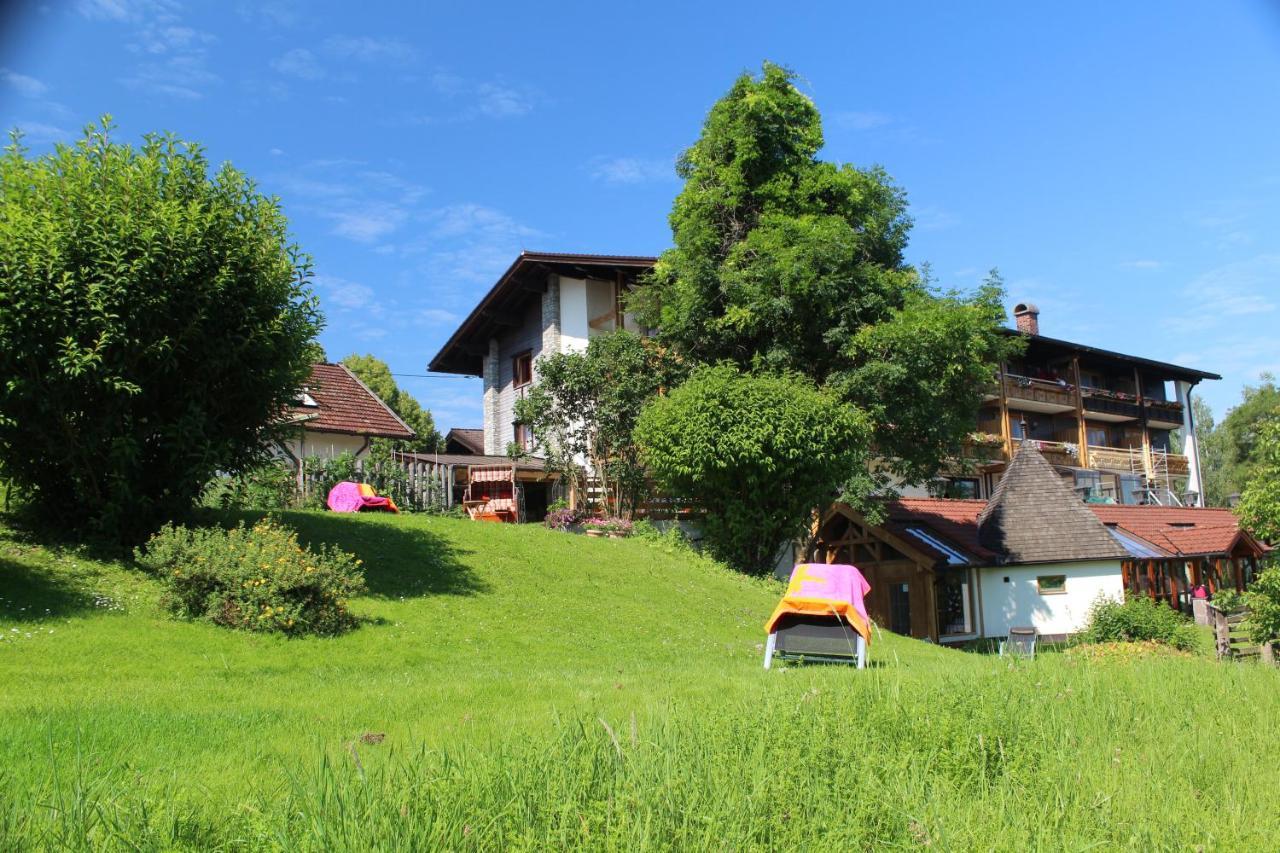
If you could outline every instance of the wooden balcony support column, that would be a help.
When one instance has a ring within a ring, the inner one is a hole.
[[[1079,360],[1078,356],[1072,356],[1072,363],[1073,381],[1075,388],[1076,413],[1078,432],[1078,444],[1079,448],[1078,457],[1081,468],[1090,468],[1087,425],[1085,419]]]
[[[1136,392],[1141,418],[1141,437],[1144,471],[1147,477],[1151,477],[1154,471],[1154,466],[1151,454],[1151,448],[1148,421],[1148,413],[1146,408],[1141,379],[1138,369],[1134,367],[1133,372]]]
[[[1004,441],[1004,452],[1006,460],[1012,460],[1013,454],[1012,437],[1007,395],[1007,370],[1006,365],[1003,361],[1000,366],[1000,374],[999,378],[1001,423],[1002,437]]]

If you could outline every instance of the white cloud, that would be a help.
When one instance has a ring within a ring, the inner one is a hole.
[[[1125,261],[1120,264],[1121,268],[1140,270],[1153,270],[1162,268],[1165,264],[1162,261],[1150,259],[1140,259],[1136,260]]]
[[[280,156],[284,154],[283,150],[277,147],[272,147],[268,153],[272,156]]]
[[[365,308],[374,302],[374,291],[366,285],[340,278],[329,276],[316,276],[313,282],[323,301],[344,310],[357,310]]]
[[[861,131],[884,127],[893,123],[893,119],[889,116],[880,112],[868,111],[843,111],[834,113],[832,119],[836,125],[852,130]]]
[[[428,77],[428,84],[437,93],[458,107],[448,112],[410,114],[403,117],[401,123],[413,125],[449,124],[483,118],[502,119],[515,118],[526,115],[534,110],[542,97],[535,89],[498,79],[483,81],[471,80],[449,72],[437,71]]]
[[[45,123],[33,121],[19,120],[13,123],[22,134],[24,143],[35,145],[43,145],[66,141],[71,137],[71,133],[63,128]]]
[[[0,81],[7,87],[13,90],[23,97],[36,98],[43,96],[48,90],[48,86],[38,79],[6,69],[0,67]]]
[[[479,111],[484,115],[496,118],[503,118],[525,115],[533,109],[533,99],[531,94],[526,90],[498,83],[481,83],[476,88]]]
[[[406,42],[391,38],[378,38],[366,36],[333,36],[324,41],[323,48],[326,53],[340,58],[368,62],[386,61],[399,64],[411,63],[417,56],[415,49]]]
[[[459,315],[443,309],[436,309],[425,309],[419,312],[418,317],[423,322],[432,325],[453,325],[457,323],[459,319]]]
[[[627,185],[656,181],[672,180],[675,176],[674,161],[657,158],[617,157],[601,157],[593,158],[588,165],[589,172],[593,178],[608,184]]]
[[[130,0],[78,0],[77,9],[83,16],[93,20],[127,21],[137,19],[151,4],[145,2],[141,3]]]
[[[178,4],[164,0],[83,0],[78,7],[81,13],[90,19],[130,25],[132,36],[124,41],[126,49],[141,59],[132,72],[119,80],[124,85],[154,94],[191,100],[202,98],[209,87],[221,81],[220,77],[208,68],[208,46],[216,42],[214,35],[186,25],[182,21]]]
[[[374,242],[394,232],[406,219],[405,210],[394,207],[380,207],[373,206],[360,210],[332,210],[322,215],[334,222],[332,233],[362,243]]]
[[[461,237],[474,237],[478,235],[517,238],[536,236],[540,232],[521,224],[502,212],[485,206],[471,203],[462,203],[439,208],[426,214],[428,221],[433,223],[432,234],[437,240]]]
[[[316,80],[324,77],[324,71],[312,52],[304,48],[293,48],[270,62],[271,67],[280,73],[305,80]]]
[[[260,1],[240,5],[237,10],[242,19],[267,28],[287,28],[295,26],[302,17],[302,13],[297,4],[291,0],[274,0],[270,2]]]
[[[955,214],[937,205],[924,205],[909,209],[916,227],[923,231],[935,231],[948,229],[958,224],[960,220]]]

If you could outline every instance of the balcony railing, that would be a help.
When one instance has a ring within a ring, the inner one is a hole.
[[[1141,418],[1142,411],[1135,397],[1124,393],[1107,391],[1100,389],[1083,388],[1083,403],[1086,411],[1102,414],[1108,414],[1135,419]]]
[[[1118,448],[1090,445],[1088,451],[1090,467],[1095,468],[1146,474],[1154,474],[1163,469],[1171,476],[1187,476],[1189,472],[1188,456],[1151,449],[1149,460],[1145,459],[1142,448]]]
[[[1148,419],[1154,421],[1181,424],[1183,420],[1183,406],[1179,402],[1147,400],[1146,403]]]
[[[1067,383],[1008,374],[1005,378],[1005,391],[1007,399],[1014,401],[1023,400],[1068,408],[1075,408],[1075,387]]]

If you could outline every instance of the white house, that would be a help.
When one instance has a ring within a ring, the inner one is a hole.
[[[319,363],[312,366],[311,374],[298,399],[288,413],[290,420],[297,428],[289,439],[279,448],[294,464],[308,456],[332,458],[348,452],[359,458],[367,454],[372,438],[409,439],[415,438],[415,432],[343,364]]]
[[[1145,596],[1190,613],[1193,588],[1198,585],[1243,587],[1268,549],[1241,529],[1230,510],[1150,505],[1083,503],[1068,475],[1061,474],[1030,441],[1024,441],[988,499],[901,498],[884,504],[882,519],[874,522],[847,505],[837,504],[823,515],[807,554],[808,560],[857,564],[872,585],[867,608],[876,623],[895,632],[946,643],[1005,636],[1011,627],[1033,627],[1048,638],[1061,638],[1084,629],[1091,606],[1100,596],[1120,600],[1126,592]]]
[[[522,252],[472,311],[428,365],[431,371],[477,376],[483,378],[483,454],[501,457],[513,442],[527,451],[534,449],[531,434],[514,417],[515,404],[536,378],[537,358],[549,354],[584,350],[591,337],[624,328],[637,329],[636,319],[622,310],[620,296],[635,283],[636,276],[652,268],[656,258],[646,257]]]

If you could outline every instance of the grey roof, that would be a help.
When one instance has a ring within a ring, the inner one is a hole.
[[[1042,563],[1125,558],[1127,554],[1098,518],[1074,493],[1034,445],[1023,442],[986,505],[978,516],[978,536],[982,545],[1001,555],[1003,563]]]

